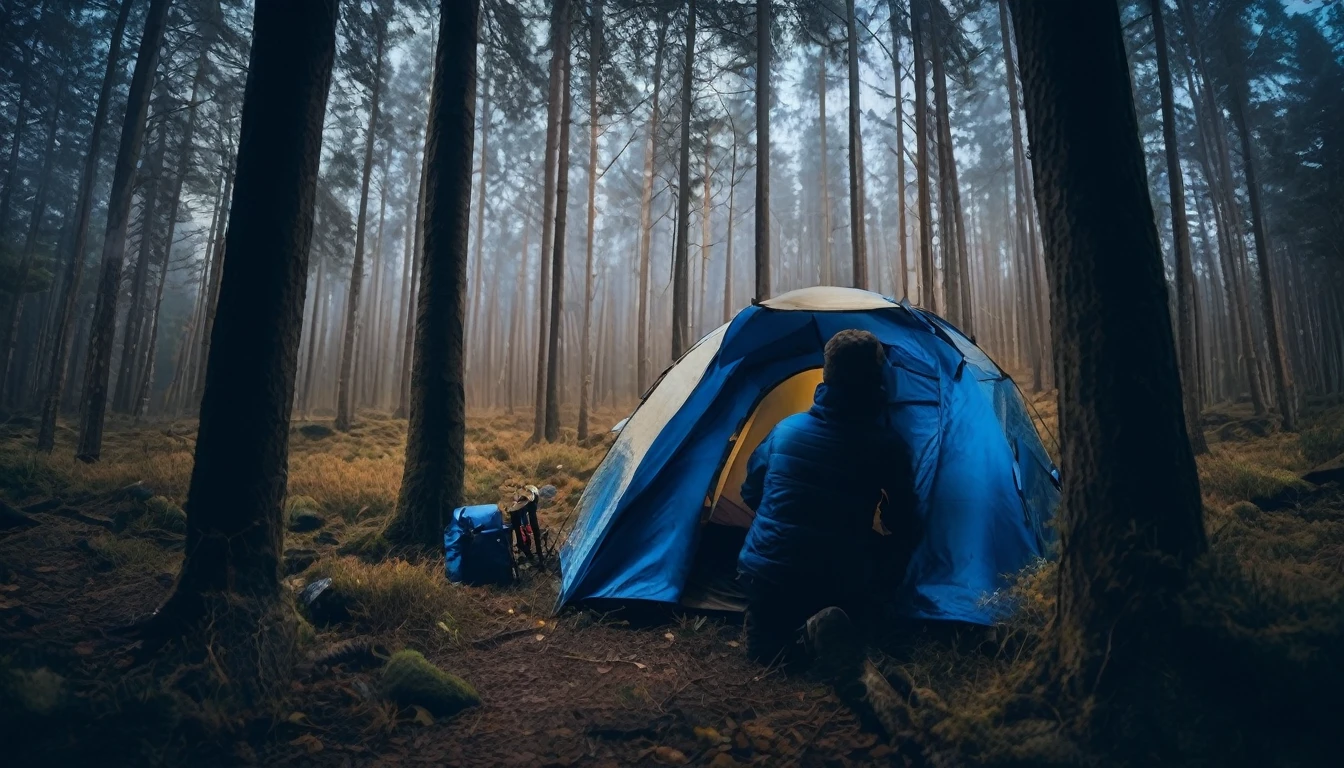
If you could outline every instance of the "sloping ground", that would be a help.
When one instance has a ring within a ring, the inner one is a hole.
[[[190,680],[227,691],[222,670],[143,660],[114,631],[156,608],[172,583],[181,553],[184,520],[178,508],[189,476],[194,425],[112,426],[104,462],[89,467],[72,461],[69,432],[50,460],[31,455],[32,427],[21,419],[0,427],[0,498],[32,520],[0,530],[0,721],[21,738],[5,740],[18,764],[237,764],[366,765],[417,763],[457,765],[830,765],[916,763],[1070,764],[1107,761],[1069,732],[1070,718],[1032,688],[1054,590],[1049,566],[1024,576],[1012,596],[1022,608],[1013,622],[985,634],[928,630],[896,637],[877,658],[907,696],[907,728],[893,744],[881,743],[818,681],[759,668],[745,659],[739,625],[690,616],[666,625],[631,627],[617,617],[571,612],[553,618],[554,581],[549,574],[528,571],[522,585],[505,591],[448,585],[440,563],[364,562],[353,556],[382,524],[395,498],[404,446],[404,423],[368,414],[349,435],[333,434],[321,424],[296,425],[292,446],[289,513],[318,527],[286,536],[291,590],[327,575],[343,598],[344,619],[304,631],[304,662],[285,699],[245,720],[180,694]],[[1344,451],[1344,408],[1314,414],[1302,436],[1282,435],[1234,407],[1206,416],[1214,455],[1201,460],[1212,550],[1190,594],[1188,622],[1207,658],[1192,661],[1192,669],[1223,671],[1225,708],[1209,696],[1213,683],[1168,722],[1188,763],[1311,764],[1340,710],[1338,648],[1344,644],[1344,495],[1337,486],[1312,487],[1296,479],[1324,453]],[[607,442],[525,447],[530,417],[477,414],[469,431],[469,497],[476,502],[504,498],[522,482],[556,486],[554,501],[542,510],[544,525],[559,533]],[[391,703],[379,693],[383,656],[409,647],[478,688],[483,704],[448,719]],[[1031,398],[1053,431],[1053,401]],[[614,423],[621,414],[603,413],[596,424]]]

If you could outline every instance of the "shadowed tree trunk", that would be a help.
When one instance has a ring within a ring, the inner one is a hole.
[[[947,100],[946,77],[943,55],[943,35],[947,33],[941,19],[942,13],[941,0],[927,0],[930,11],[929,25],[925,30],[931,58],[934,99],[934,138],[938,171],[939,212],[938,217],[940,248],[943,258],[945,315],[952,324],[964,330],[964,297],[962,291],[962,276],[963,264],[956,236],[952,194],[955,184],[955,162],[953,158],[948,123],[950,118]]]
[[[216,227],[214,243],[211,247],[205,310],[192,388],[192,407],[198,406],[205,384],[205,371],[209,356],[213,326],[217,312],[218,300],[225,248],[224,240],[228,218],[231,214],[227,204],[231,201],[236,169],[236,157],[230,150],[221,147],[221,155],[224,168],[224,190],[221,200],[223,204]]]
[[[889,24],[892,46],[892,63],[895,83],[894,88],[896,108],[895,122],[897,175],[898,237],[899,267],[900,271],[899,294],[905,296],[909,295],[908,284],[909,268],[908,264],[905,179],[904,120],[902,88],[903,80],[900,64],[900,34],[898,25],[899,11],[897,0],[888,0]],[[897,287],[893,285],[893,295],[897,295]]]
[[[465,469],[465,324],[467,268],[476,101],[476,61],[480,0],[446,0],[441,4],[424,171],[425,208],[424,236],[415,330],[416,335],[405,467],[396,513],[384,533],[395,544],[440,551],[445,519],[461,500]]]
[[[425,209],[425,193],[428,133],[426,129],[425,147],[422,147],[411,259],[411,289],[408,296],[408,320],[404,330],[401,375],[399,390],[399,403],[394,413],[395,418],[409,418],[414,351],[414,344],[423,258],[423,233]]]
[[[928,21],[926,7],[927,0],[911,0],[911,17],[914,67],[916,151],[918,208],[920,236],[919,270],[920,305],[937,313],[936,278],[932,246],[932,208],[930,196],[928,158],[928,143],[927,76],[924,52],[924,34]]]
[[[0,336],[0,403],[6,402],[8,374],[15,341],[18,335],[22,309],[26,295],[25,290],[36,252],[37,238],[46,212],[60,116],[65,100],[65,89],[62,85],[62,92],[57,101],[50,109],[50,119],[43,161],[23,249],[12,289],[8,314]]]
[[[302,3],[259,3],[256,9],[239,144],[237,179],[228,230],[215,336],[208,364],[189,492],[185,558],[173,592],[150,626],[170,638],[187,628],[190,646],[210,655],[230,689],[256,701],[286,681],[294,659],[293,608],[284,606],[280,582],[289,429],[301,329],[325,107],[335,53],[336,1]]]
[[[75,456],[90,463],[99,459],[108,397],[108,387],[115,329],[116,311],[134,189],[132,184],[144,134],[151,84],[161,45],[170,0],[151,0],[128,95],[127,106],[109,198],[108,219],[103,247],[102,266],[95,304],[82,396],[81,433]]]
[[[689,347],[688,311],[689,307],[689,208],[691,191],[690,160],[690,126],[693,95],[694,48],[696,29],[696,0],[689,0],[685,36],[685,54],[682,73],[681,113],[676,234],[676,244],[673,265],[672,358],[679,359]]]
[[[1183,416],[1179,373],[1159,239],[1154,221],[1117,7],[1109,3],[1047,4],[1014,0],[1013,19],[1021,64],[1024,100],[1052,301],[1054,362],[1058,381],[1063,480],[1058,604],[1055,622],[1058,679],[1077,694],[1096,697],[1097,713],[1130,704],[1142,706],[1157,684],[1151,665],[1170,652],[1179,614],[1174,602],[1193,559],[1206,548],[1198,480]]]
[[[754,230],[755,298],[761,302],[771,297],[771,265],[769,216],[770,186],[770,152],[769,113],[772,96],[770,84],[771,51],[771,11],[770,0],[756,0],[757,47],[756,80],[756,180]]]
[[[650,354],[648,344],[649,302],[649,286],[652,230],[651,209],[655,157],[658,149],[661,89],[664,57],[666,46],[667,23],[665,18],[660,20],[657,31],[652,86],[652,96],[648,138],[646,142],[641,201],[637,331],[636,396],[641,396],[650,384],[649,375]]]
[[[562,36],[559,41],[562,53],[562,101],[559,122],[559,144],[557,162],[555,226],[552,244],[550,319],[548,323],[546,370],[544,439],[548,442],[559,440],[560,420],[560,344],[563,331],[564,259],[566,243],[571,116],[572,112],[571,48],[570,23],[571,6],[567,4],[563,12]]]
[[[482,341],[479,331],[482,309],[480,305],[483,283],[483,250],[485,235],[485,215],[488,190],[488,160],[490,117],[490,81],[487,77],[483,87],[481,113],[480,179],[477,200],[477,221],[469,304],[469,317],[467,327],[467,342],[468,369],[476,369],[479,365],[477,351],[488,345],[489,339]]]
[[[731,152],[727,225],[725,263],[725,280],[723,298],[722,322],[726,324],[731,320],[733,305],[733,250],[736,174],[738,146],[738,136],[734,126],[734,136]]]
[[[848,121],[850,219],[851,230],[852,272],[851,279],[853,287],[865,290],[869,288],[865,216],[864,167],[862,149],[858,40],[856,25],[854,0],[847,0],[848,81],[849,91]]]
[[[552,251],[556,210],[556,168],[560,147],[559,132],[564,83],[564,70],[562,62],[570,34],[570,0],[555,0],[552,10],[551,25],[552,57],[550,61],[545,165],[543,179],[543,200],[542,241],[539,253],[539,292],[537,348],[534,399],[534,427],[530,441],[534,443],[543,440],[545,432],[548,336],[551,273],[549,257]]]
[[[340,367],[337,380],[336,429],[346,432],[352,426],[356,404],[353,395],[353,368],[356,342],[360,332],[360,298],[363,280],[369,191],[374,159],[374,151],[379,115],[386,31],[385,20],[377,29],[374,69],[371,87],[369,120],[367,125],[360,198],[356,227],[356,236],[352,274],[347,295],[346,319],[343,336]]]
[[[580,441],[588,439],[589,403],[592,388],[591,329],[592,304],[594,291],[593,278],[593,269],[596,211],[596,192],[599,125],[598,82],[601,56],[602,34],[602,0],[593,0],[591,8],[591,25],[589,121],[590,125],[589,147],[585,279],[585,296],[581,342],[580,365],[581,388],[577,432],[577,437]]]
[[[1194,454],[1203,454],[1209,451],[1200,423],[1199,364],[1197,353],[1195,321],[1195,283],[1184,192],[1184,183],[1179,159],[1171,78],[1162,5],[1164,0],[1151,0],[1150,4],[1157,56],[1166,165],[1169,183],[1172,225],[1176,265],[1177,317],[1183,403],[1187,429]]]

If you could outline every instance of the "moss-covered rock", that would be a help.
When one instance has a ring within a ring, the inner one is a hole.
[[[474,687],[460,678],[440,669],[425,659],[421,653],[411,650],[402,650],[392,655],[384,669],[381,682],[383,695],[399,704],[407,706],[415,705],[423,707],[436,716],[452,716],[463,709],[480,704],[480,697]]]
[[[288,528],[291,532],[310,532],[319,529],[326,524],[325,518],[314,510],[297,510],[289,515]]]

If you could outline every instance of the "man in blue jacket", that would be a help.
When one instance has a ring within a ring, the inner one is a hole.
[[[913,479],[908,447],[885,424],[883,416],[887,401],[885,348],[868,331],[848,330],[836,334],[826,345],[822,384],[817,387],[813,408],[780,421],[752,454],[741,493],[744,501],[757,512],[737,562],[748,596],[747,637],[749,655],[762,663],[802,661],[820,649],[819,635],[841,638],[843,643],[857,643],[847,613],[862,612],[895,586],[865,583],[880,505],[882,526],[894,539],[896,557],[907,557],[917,538]],[[805,623],[811,649],[801,642]]]

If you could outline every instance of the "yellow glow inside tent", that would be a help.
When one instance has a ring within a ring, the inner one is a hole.
[[[711,520],[716,523],[748,527],[754,514],[741,499],[740,489],[746,477],[750,456],[775,425],[788,416],[805,411],[812,406],[815,389],[822,380],[822,369],[816,368],[803,371],[783,381],[762,398],[737,434],[731,451],[720,473],[710,500]]]

